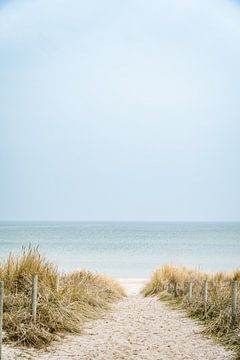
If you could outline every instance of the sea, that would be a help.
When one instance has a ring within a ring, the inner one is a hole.
[[[23,247],[34,246],[39,246],[39,249],[46,258],[54,262],[63,273],[81,269],[87,269],[104,273],[117,278],[147,278],[158,267],[164,264],[183,265],[190,266],[196,269],[205,270],[213,272],[220,271],[231,271],[240,267],[240,222],[0,222],[0,261],[4,261],[10,252],[19,254]]]

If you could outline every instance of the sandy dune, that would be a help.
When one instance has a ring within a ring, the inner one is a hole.
[[[171,359],[178,360],[229,360],[234,358],[233,353],[214,343],[214,341],[206,338],[200,333],[201,328],[185,316],[183,312],[169,309],[166,304],[159,301],[155,298],[144,298],[139,295],[134,295],[141,282],[134,282],[134,286],[130,286],[133,281],[129,281],[128,284],[130,295],[128,298],[121,301],[116,305],[116,311],[107,314],[105,318],[87,323],[85,329],[85,335],[81,336],[68,336],[63,342],[54,344],[51,348],[51,352],[22,351],[4,347],[3,351],[5,352],[4,360],[23,359],[56,360],[94,360],[167,360]]]

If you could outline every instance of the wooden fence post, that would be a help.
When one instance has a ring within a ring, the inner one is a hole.
[[[233,280],[231,284],[231,302],[232,314],[231,325],[234,326],[237,324],[237,280]]]
[[[168,293],[170,294],[171,292],[171,283],[169,281],[167,288]]]
[[[56,278],[55,288],[57,293],[59,292],[59,281],[60,283],[59,275],[57,275]]]
[[[208,297],[208,280],[205,280],[204,283],[204,313],[206,314],[207,309]]]
[[[38,285],[38,275],[34,274],[32,278],[32,314],[34,322],[36,322],[37,308],[37,301]]]
[[[2,360],[2,347],[3,331],[3,305],[4,289],[4,282],[2,281],[0,281],[0,360]]]
[[[192,282],[189,282],[188,293],[188,297],[191,301],[192,297],[192,290],[193,286]]]
[[[174,297],[177,297],[178,293],[178,285],[176,281],[174,284]]]

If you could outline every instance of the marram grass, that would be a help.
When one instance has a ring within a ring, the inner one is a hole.
[[[205,333],[215,336],[225,344],[237,350],[237,359],[240,359],[240,270],[233,273],[219,273],[211,274],[181,266],[164,265],[154,271],[149,282],[147,283],[142,292],[146,296],[152,296],[156,295],[163,300],[169,300],[173,303],[185,308],[189,316],[201,320],[205,326]],[[237,322],[233,327],[231,319],[231,280],[238,280],[238,307]],[[205,304],[203,285],[206,279],[208,282],[208,299]],[[188,297],[188,289],[190,281],[193,284],[191,301]]]
[[[4,314],[3,327],[6,342],[13,342],[16,344],[32,346],[39,348],[47,345],[53,340],[58,340],[64,333],[81,334],[83,323],[89,319],[96,319],[109,309],[111,304],[125,295],[124,291],[119,284],[109,277],[84,270],[64,275],[59,274],[55,265],[44,258],[40,253],[38,248],[29,248],[24,250],[20,256],[16,256],[10,255],[4,263],[0,264],[0,280],[4,281]],[[32,275],[38,274],[38,301],[36,322],[33,321],[31,310]],[[57,276],[60,280],[58,292],[56,286],[56,282]]]

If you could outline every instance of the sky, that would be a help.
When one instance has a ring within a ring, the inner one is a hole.
[[[148,0],[91,0],[87,1],[77,0],[0,0],[0,220],[21,220],[172,221],[240,221],[240,5],[238,1],[222,0]]]

